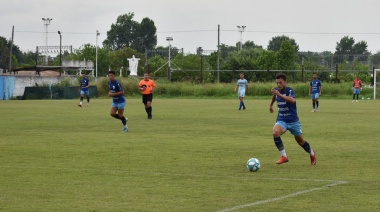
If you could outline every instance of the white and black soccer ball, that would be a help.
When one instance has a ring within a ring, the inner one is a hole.
[[[251,171],[255,172],[259,170],[261,166],[260,161],[256,158],[251,158],[247,161],[246,165],[249,171]]]

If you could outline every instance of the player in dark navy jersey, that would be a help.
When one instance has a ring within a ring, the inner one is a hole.
[[[85,73],[82,73],[82,78],[80,80],[80,101],[78,105],[80,107],[82,107],[84,95],[86,95],[87,101],[87,108],[89,105],[90,99],[89,92],[89,88],[90,84],[89,83],[89,79],[87,78]]]
[[[313,109],[311,112],[315,112],[318,110],[319,104],[319,98],[322,94],[322,84],[320,80],[319,81],[318,76],[315,72],[313,75],[313,80],[310,81],[309,92],[309,96],[311,96]]]
[[[126,100],[124,96],[124,91],[121,85],[115,78],[115,72],[113,71],[109,71],[109,91],[108,96],[112,97],[113,99],[112,105],[110,113],[111,116],[117,119],[120,119],[123,125],[123,132],[127,132],[128,130],[127,123],[128,119],[124,117],[124,111],[126,104]]]
[[[287,86],[287,78],[285,74],[281,73],[276,75],[276,80],[277,88],[272,89],[272,94],[273,94],[269,109],[271,114],[273,111],[273,105],[276,100],[278,108],[278,114],[276,122],[273,128],[273,136],[275,144],[278,149],[281,153],[281,158],[275,164],[280,164],[285,163],[289,161],[288,157],[286,154],[284,146],[280,136],[289,130],[294,137],[297,142],[306,152],[310,154],[311,165],[316,165],[316,155],[314,150],[312,150],[308,142],[304,140],[302,133],[301,125],[298,116],[297,111],[295,91],[291,88]]]

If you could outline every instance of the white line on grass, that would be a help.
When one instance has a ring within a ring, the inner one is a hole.
[[[234,207],[222,209],[217,211],[218,212],[228,212],[238,210],[240,209],[254,206],[268,203],[296,196],[307,193],[323,189],[330,187],[336,186],[338,185],[347,183],[347,181],[334,181],[334,183],[310,189],[297,192],[293,193],[287,195],[259,201],[251,203],[240,205]],[[299,180],[303,180],[301,179],[296,179]],[[280,178],[283,179],[285,178]]]

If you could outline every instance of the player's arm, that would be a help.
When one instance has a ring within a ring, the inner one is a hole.
[[[116,96],[120,96],[124,95],[125,91],[124,93],[124,90],[120,90],[122,91],[111,93],[113,92],[109,92],[108,95],[109,96],[111,97]]]
[[[287,102],[293,104],[296,102],[296,98],[295,100],[294,96],[290,96],[282,95],[278,90],[274,89],[272,89],[272,93],[273,95],[278,96],[285,100]]]
[[[309,92],[309,97],[311,94],[312,86],[310,81]]]
[[[320,84],[319,89],[319,95],[323,94],[322,93],[322,84]]]
[[[273,113],[274,112],[273,107],[273,105],[276,100],[276,96],[274,95],[273,95],[272,96],[271,102],[269,108],[270,113]]]

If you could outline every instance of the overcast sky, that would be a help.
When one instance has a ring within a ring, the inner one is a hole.
[[[356,42],[367,41],[369,51],[373,53],[380,51],[380,0],[239,0],[235,1],[225,0],[101,0],[0,0],[0,35],[10,40],[12,33],[12,26],[15,26],[14,42],[23,51],[35,51],[36,46],[45,46],[46,39],[45,26],[41,18],[53,18],[48,27],[48,46],[59,45],[59,36],[56,31],[62,31],[62,45],[70,45],[74,48],[78,48],[85,43],[96,44],[96,30],[99,30],[98,44],[101,46],[112,24],[116,22],[117,16],[131,12],[135,14],[134,20],[140,22],[145,16],[154,21],[157,31],[158,46],[169,46],[166,37],[173,37],[172,46],[183,48],[185,52],[195,53],[197,47],[201,47],[205,50],[216,50],[218,42],[217,29],[220,24],[220,43],[233,46],[241,39],[237,26],[246,26],[242,36],[243,43],[248,40],[266,48],[272,37],[283,35],[295,39],[300,51],[335,51],[336,44],[344,36],[349,36],[354,38]]]

